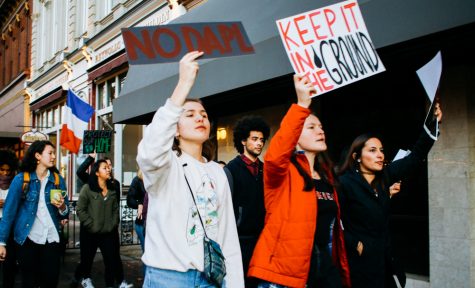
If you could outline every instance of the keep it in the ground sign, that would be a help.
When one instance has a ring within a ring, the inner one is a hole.
[[[373,45],[367,30],[360,10],[357,1],[345,1],[276,21],[276,23],[284,46],[293,68],[296,73],[307,75],[317,91],[314,97],[320,95],[384,71],[386,71]]]
[[[84,133],[83,140],[82,145],[83,143],[83,154],[87,154],[95,152],[98,153],[106,153],[110,151],[112,143],[112,136],[113,130],[85,130]]]

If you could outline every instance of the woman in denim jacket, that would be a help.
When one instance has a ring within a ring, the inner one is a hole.
[[[56,287],[58,283],[61,251],[60,240],[60,228],[62,219],[67,219],[69,213],[67,196],[60,196],[58,200],[50,200],[50,193],[52,189],[66,190],[65,181],[59,174],[55,166],[56,155],[54,145],[49,141],[35,141],[28,149],[20,167],[20,172],[12,181],[4,207],[3,216],[0,226],[0,261],[4,261],[6,254],[5,243],[6,243],[12,226],[18,253],[18,259],[22,276],[22,287]],[[23,188],[25,171],[29,173],[30,177],[27,187]],[[59,185],[57,180],[54,179],[59,177]]]

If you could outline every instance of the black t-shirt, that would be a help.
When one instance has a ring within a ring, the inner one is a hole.
[[[331,251],[331,246],[333,231],[333,227],[337,213],[337,206],[333,196],[333,187],[323,180],[314,179],[315,188],[318,204],[317,227],[314,240],[314,247],[312,251],[310,270],[307,283],[307,287],[311,288],[316,287],[342,287],[340,276],[338,271],[332,260]]]
[[[317,195],[318,208],[317,223],[317,228],[315,236],[315,242],[321,250],[331,244],[331,239],[333,224],[335,220],[337,212],[337,206],[334,200],[333,195],[333,189],[331,185],[324,181],[320,180],[314,179],[316,193]]]

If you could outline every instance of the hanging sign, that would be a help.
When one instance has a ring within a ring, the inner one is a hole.
[[[20,138],[21,140],[21,141],[27,145],[29,145],[36,141],[43,140],[49,140],[48,134],[47,136],[46,134],[33,130],[23,133]]]

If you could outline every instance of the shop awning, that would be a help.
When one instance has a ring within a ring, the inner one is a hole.
[[[209,0],[171,23],[179,23],[221,21],[241,21],[257,53],[251,55],[212,59],[201,61],[199,75],[190,96],[202,98],[292,73],[292,69],[277,31],[276,20],[335,3],[335,1],[324,0]],[[473,22],[475,21],[475,0],[459,0],[455,3],[443,1],[424,0],[418,1],[416,6],[413,1],[407,0],[394,1],[390,0],[373,1],[368,0],[359,2],[368,30],[376,47],[381,47]],[[120,95],[113,103],[113,123],[126,123],[145,124],[142,116],[152,113],[165,102],[172,92],[177,82],[178,63],[166,63],[168,64],[131,65],[123,88]]]

